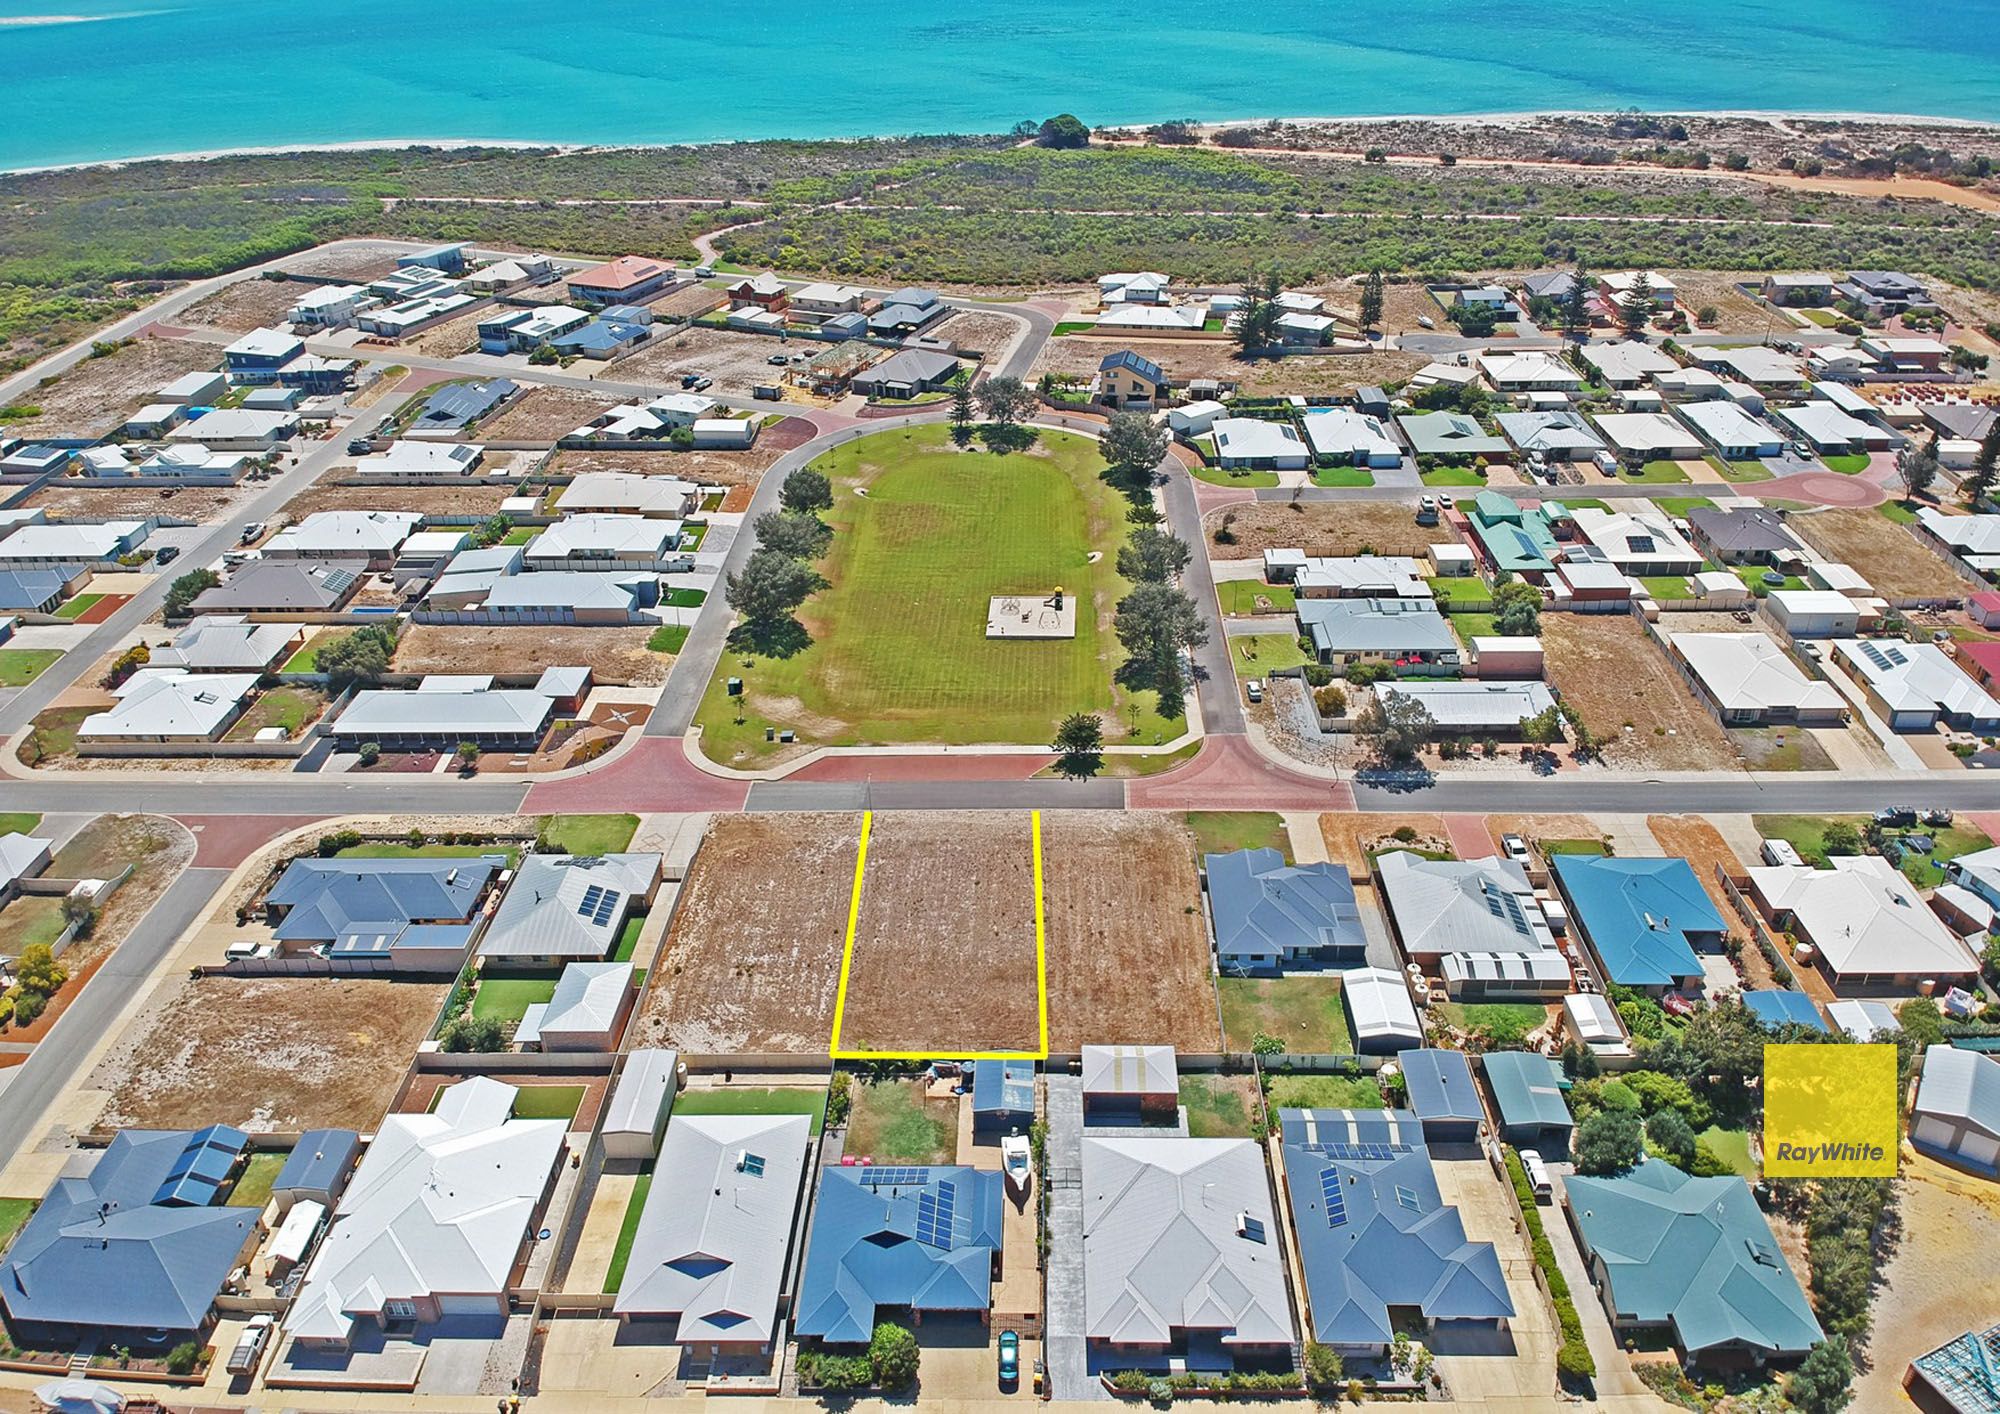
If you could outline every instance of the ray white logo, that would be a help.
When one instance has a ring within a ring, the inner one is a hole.
[[[1801,1144],[1781,1141],[1774,1146],[1774,1157],[1781,1162],[1806,1164],[1825,1163],[1881,1163],[1885,1157],[1885,1151],[1880,1145],[1869,1143],[1837,1142],[1824,1142],[1813,1144]]]
[[[1897,1050],[1892,1045],[1772,1044],[1764,1048],[1764,1173],[1771,1178],[1891,1177],[1895,1173],[1899,1135]]]

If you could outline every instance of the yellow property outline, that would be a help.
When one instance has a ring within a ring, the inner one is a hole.
[[[1046,971],[1046,935],[1043,861],[1040,811],[1031,811],[1033,862],[1036,973],[1038,997],[1039,1050],[961,1051],[947,1046],[926,1051],[842,1050],[840,1043],[872,826],[872,811],[865,810],[851,891],[829,1051],[834,1060],[927,1060],[938,1058],[989,1060],[1045,1060],[1049,1053],[1049,1019]]]

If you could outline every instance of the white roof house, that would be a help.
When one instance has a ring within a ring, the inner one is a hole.
[[[1087,1095],[1157,1097],[1178,1096],[1178,1066],[1174,1048],[1166,1045],[1086,1045],[1081,1047],[1080,1068],[1082,1090]]]
[[[614,1307],[620,1318],[677,1319],[679,1343],[768,1346],[777,1330],[776,1311],[802,1189],[802,1177],[811,1137],[811,1119],[804,1115],[682,1115],[669,1122]]]
[[[486,1077],[473,1077],[443,1090],[432,1114],[396,1113],[385,1118],[352,1177],[285,1324],[294,1338],[345,1346],[362,1319],[382,1320],[390,1303],[410,1303],[427,1320],[469,1309],[503,1311],[510,1278],[564,1144],[566,1121],[513,1119],[517,1087]]]
[[[1166,298],[1170,278],[1161,272],[1115,272],[1098,277],[1098,288],[1101,301],[1107,304],[1131,301],[1156,302]]]
[[[481,957],[570,958],[599,961],[609,956],[634,906],[650,898],[662,872],[660,854],[632,852],[597,856],[531,855],[524,859],[487,929],[480,946]]]
[[[866,297],[866,290],[857,286],[828,282],[813,282],[799,288],[790,295],[790,302],[795,309],[817,312],[834,313],[858,310]]]
[[[1395,467],[1401,465],[1402,449],[1381,419],[1349,409],[1332,409],[1307,414],[1303,420],[1305,437],[1316,457],[1331,457],[1343,462],[1370,467]]]
[[[469,740],[485,744],[525,742],[538,736],[553,712],[554,696],[538,690],[493,688],[487,678],[445,678],[436,676],[423,679],[415,690],[365,689],[357,692],[328,730],[343,742],[390,742],[430,740],[442,743]]]
[[[1174,306],[1119,303],[1112,305],[1094,321],[1094,327],[1101,329],[1162,330],[1200,330],[1206,322],[1207,310],[1201,305]]]
[[[139,521],[113,521],[94,523],[67,522],[61,523],[34,522],[19,526],[0,540],[0,568],[20,568],[32,564],[96,564],[112,561],[146,539],[146,523]]]
[[[1170,1346],[1193,1335],[1225,1346],[1288,1346],[1294,1338],[1284,1274],[1281,1236],[1273,1215],[1263,1150],[1249,1139],[1141,1138],[1085,1139],[1081,1147],[1085,1332],[1088,1341],[1104,1345]]]
[[[1483,374],[1496,390],[1503,392],[1544,390],[1569,391],[1581,388],[1584,379],[1572,368],[1548,352],[1505,353],[1488,350],[1476,354],[1476,360]]]
[[[1887,445],[1889,434],[1874,425],[1860,421],[1826,401],[1820,400],[1795,406],[1773,408],[1773,414],[1795,431],[1797,435],[1817,452],[1829,454],[1845,453],[1872,445]]]
[[[1677,286],[1657,270],[1606,273],[1599,277],[1600,284],[1616,299],[1621,299],[1633,292],[1643,275],[1654,300],[1669,305],[1676,296]]]
[[[201,444],[182,444],[158,448],[131,470],[138,476],[169,479],[220,476],[238,479],[251,465],[251,457],[243,451],[218,451]],[[88,449],[93,452],[109,449]]]
[[[525,546],[524,565],[530,571],[617,568],[658,569],[679,541],[682,522],[638,515],[592,514],[569,516],[547,527]]]
[[[1734,402],[1718,399],[1681,404],[1677,410],[1680,419],[1691,427],[1725,459],[1746,460],[1776,455],[1782,450],[1783,438],[1770,426],[1752,417]]]
[[[210,616],[198,617],[177,634],[171,645],[152,649],[149,666],[153,668],[179,668],[195,672],[236,671],[262,672],[271,666],[301,636],[298,625],[279,623],[252,623],[240,616]]]
[[[1322,311],[1325,303],[1324,298],[1300,291],[1285,291],[1276,296],[1272,303],[1288,311],[1305,314],[1316,314]]]
[[[1428,682],[1413,680],[1383,685],[1378,691],[1421,704],[1441,730],[1473,732],[1515,729],[1523,719],[1534,717],[1556,704],[1552,692],[1540,681],[1448,681]]]
[[[1227,409],[1222,402],[1211,400],[1201,400],[1171,409],[1167,413],[1170,430],[1189,436],[1198,436],[1210,431],[1217,420],[1225,415]]]
[[[1762,632],[1717,633],[1680,632],[1666,634],[1667,642],[1688,666],[1729,725],[1792,720],[1830,724],[1839,721],[1845,709],[1844,698],[1830,685],[1807,678],[1776,642]]]
[[[2000,1058],[1946,1044],[1927,1047],[1918,1092],[1912,1110],[1911,1140],[1920,1150],[1955,1164],[1966,1165],[1991,1177],[2000,1177]]]
[[[299,422],[298,413],[289,411],[263,411],[247,408],[220,408],[177,426],[167,434],[167,441],[179,443],[199,442],[218,449],[270,447],[296,434]]]
[[[338,325],[349,321],[357,309],[373,302],[374,298],[365,287],[354,285],[330,284],[310,290],[295,300],[287,315],[290,322],[317,325]]]
[[[1612,512],[1585,506],[1572,512],[1579,530],[1613,566],[1628,575],[1656,575],[1689,574],[1702,569],[1703,557],[1663,512]]]
[[[1946,514],[1934,508],[1925,507],[1917,511],[1918,522],[1976,569],[2000,569],[2000,515],[1986,514],[1963,516]]]
[[[330,559],[375,560],[392,558],[400,544],[422,523],[423,515],[417,512],[338,510],[311,513],[297,524],[275,533],[262,549],[265,559]]]
[[[1959,729],[1989,734],[2000,729],[2000,703],[1945,655],[1937,643],[1916,643],[1900,638],[1839,640],[1833,646],[1836,657],[1863,681],[1872,696],[1888,711],[1891,726],[1898,730],[1927,730],[1941,718]]]
[[[1680,423],[1664,413],[1645,412],[1599,413],[1595,420],[1600,431],[1623,454],[1648,460],[1689,458],[1701,455],[1700,440]]]
[[[1793,387],[1806,382],[1803,366],[1798,360],[1763,345],[1749,345],[1740,347],[1703,349],[1697,355],[1702,364],[1709,369],[1728,373],[1736,379],[1757,387]]]
[[[1361,1053],[1376,1053],[1423,1045],[1424,1033],[1403,975],[1389,968],[1358,968],[1340,973],[1342,995],[1348,1011],[1351,1033]]]
[[[1343,557],[1302,557],[1290,576],[1297,592],[1302,596],[1430,598],[1433,593],[1420,562],[1409,556],[1370,555]]]
[[[557,498],[557,509],[569,517],[587,513],[624,514],[679,520],[698,507],[702,490],[697,484],[672,477],[643,475],[610,470],[579,473]]]
[[[631,999],[634,969],[631,962],[571,962],[565,966],[548,1002],[530,1004],[523,1013],[513,1038],[517,1044],[537,1044],[544,1052],[613,1051]]]
[[[1495,419],[1503,434],[1519,451],[1540,453],[1561,460],[1587,456],[1604,449],[1604,442],[1588,426],[1579,414],[1565,410],[1500,413]]]
[[[1586,343],[1578,347],[1578,355],[1593,367],[1611,387],[1635,387],[1645,383],[1653,374],[1670,372],[1680,367],[1677,362],[1654,345],[1643,341],[1626,340],[1606,343]]]
[[[1911,882],[1880,855],[1834,856],[1825,870],[1796,865],[1750,867],[1748,871],[1753,895],[1769,913],[1817,948],[1823,965],[1842,984],[1864,984],[1872,980],[1965,978],[1977,974],[1977,963],[1968,947],[1927,908]]]
[[[1662,394],[1676,398],[1711,399],[1721,396],[1726,383],[1719,375],[1705,368],[1684,368],[1652,374],[1653,386]]]
[[[217,738],[242,711],[246,698],[256,685],[259,673],[190,673],[178,667],[147,667],[136,672],[112,693],[118,700],[113,708],[87,716],[76,731],[79,740],[204,741]]]
[[[480,464],[485,448],[477,444],[414,440],[396,440],[384,453],[359,459],[355,469],[357,475],[386,477],[470,474]]]
[[[1303,469],[1308,463],[1309,453],[1305,444],[1288,424],[1249,418],[1220,418],[1213,425],[1218,462],[1222,467],[1255,466],[1262,463],[1274,469]]]

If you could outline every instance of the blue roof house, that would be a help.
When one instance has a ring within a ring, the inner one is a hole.
[[[1493,1244],[1469,1241],[1457,1210],[1443,1202],[1418,1118],[1408,1111],[1287,1109],[1279,1111],[1286,1181],[1308,1302],[1310,1336],[1347,1356],[1383,1356],[1394,1341],[1397,1316],[1419,1312],[1430,1329],[1501,1327],[1515,1312]]]
[[[1032,1125],[1035,1117],[1035,1078],[1033,1062],[1013,1060],[981,1060],[973,1063],[972,1104],[974,1135],[1000,1135]]]
[[[1829,1029],[1811,998],[1801,991],[1773,988],[1743,991],[1742,1000],[1747,1009],[1764,1025],[1773,1029],[1788,1025],[1799,1025],[1824,1033]]]
[[[505,865],[505,856],[496,854],[474,858],[430,859],[294,859],[266,897],[266,913],[276,939],[288,953],[318,947],[334,958],[387,958],[398,970],[454,970],[474,931],[474,916],[489,884]]]
[[[1498,1112],[1502,1139],[1518,1147],[1534,1149],[1545,1157],[1560,1157],[1568,1153],[1574,1120],[1562,1093],[1567,1085],[1559,1061],[1530,1051],[1494,1051],[1482,1056],[1482,1066]]]
[[[302,1132],[274,1181],[271,1194],[282,1212],[287,1212],[296,1201],[305,1200],[315,1201],[332,1210],[353,1169],[361,1147],[358,1132],[345,1129],[321,1129]]]
[[[1474,1083],[1469,1062],[1464,1052],[1432,1048],[1415,1048],[1402,1051],[1397,1057],[1407,1085],[1409,1105],[1421,1122],[1426,1143],[1475,1143],[1485,1113]]]
[[[1366,962],[1366,940],[1353,887],[1346,867],[1329,863],[1289,866],[1277,850],[1265,848],[1206,855],[1204,865],[1219,970],[1228,975],[1277,975],[1289,968],[1354,967]]]
[[[1695,1178],[1660,1160],[1648,1158],[1626,1174],[1612,1177],[1569,1176],[1564,1183],[1563,1203],[1615,1332],[1661,1331],[1669,1335],[1690,1361],[1720,1365],[1798,1360],[1824,1336],[1748,1185],[1735,1175]]]
[[[1621,858],[1556,854],[1551,860],[1552,874],[1609,982],[1656,994],[1700,982],[1703,970],[1696,951],[1720,951],[1726,925],[1686,861],[1678,858]]]
[[[205,1332],[218,1294],[231,1271],[248,1257],[259,1238],[258,1209],[220,1206],[249,1141],[242,1131],[215,1125],[199,1132],[128,1130],[119,1133],[85,1174],[59,1177],[13,1243],[0,1267],[0,1298],[17,1339],[58,1346],[95,1336],[105,1344],[138,1343],[164,1330],[171,1341]]]
[[[832,1345],[863,1345],[871,1339],[878,1312],[919,1322],[925,1313],[990,1313],[992,1283],[1001,1262],[1004,1178],[1000,1172],[953,1166],[918,1167],[856,1166],[823,1171],[795,1311],[794,1333]]]

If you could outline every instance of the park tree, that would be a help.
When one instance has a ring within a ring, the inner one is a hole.
[[[1436,722],[1426,707],[1415,699],[1391,690],[1377,691],[1373,702],[1365,709],[1356,723],[1356,736],[1367,746],[1375,760],[1386,764],[1413,760],[1436,733]]]
[[[164,602],[164,610],[168,618],[178,618],[188,613],[194,600],[204,592],[220,584],[220,577],[214,570],[205,568],[187,572],[175,579],[169,587]]]
[[[1191,560],[1191,548],[1175,534],[1150,526],[1142,526],[1132,532],[1127,542],[1118,552],[1116,564],[1120,575],[1135,583],[1148,582],[1166,584],[1176,583]]]
[[[1005,434],[1033,413],[1037,401],[1036,393],[1019,378],[1003,376],[990,378],[977,389],[976,399],[981,409],[994,426]]]
[[[823,555],[833,536],[831,528],[814,516],[800,511],[785,510],[764,513],[755,520],[753,528],[758,546],[780,551],[796,559],[810,561]]]
[[[1181,590],[1163,583],[1141,583],[1117,605],[1113,627],[1130,658],[1125,673],[1158,692],[1161,716],[1178,717],[1184,707],[1185,677],[1181,655],[1208,642],[1207,624],[1193,599]]]
[[[1500,634],[1508,636],[1535,636],[1539,634],[1542,595],[1538,587],[1519,581],[1510,581],[1497,587],[1493,592],[1495,627]]]
[[[1171,438],[1166,427],[1139,413],[1122,411],[1111,414],[1100,444],[1101,451],[1106,460],[1124,481],[1141,485],[1150,484],[1153,471],[1168,454]]]
[[[1846,1337],[1835,1334],[1813,1346],[1786,1384],[1785,1395],[1788,1402],[1803,1414],[1840,1414],[1852,1400],[1851,1384],[1854,1372],[1851,1354]]]
[[[1606,1108],[1597,1111],[1576,1128],[1574,1144],[1577,1171],[1592,1176],[1610,1176],[1625,1172],[1637,1163],[1642,1151],[1642,1129],[1639,1115],[1634,1110]]]
[[[751,554],[740,573],[727,576],[726,588],[730,603],[745,617],[737,633],[749,644],[771,651],[792,643],[802,648],[803,629],[791,615],[813,593],[826,586],[824,580],[806,564],[779,550],[761,547]]]
[[[1044,120],[1037,131],[1036,142],[1041,147],[1056,149],[1075,149],[1088,147],[1090,138],[1089,128],[1073,114],[1063,113]]]
[[[970,376],[963,371],[951,382],[951,423],[953,440],[961,446],[968,444],[972,435],[972,425],[975,418],[975,399]]]
[[[808,466],[791,472],[786,478],[781,489],[780,500],[784,510],[812,514],[831,509],[833,502],[831,483],[825,475]]]
[[[1905,488],[1905,500],[1915,500],[1923,496],[1936,481],[1940,471],[1934,436],[1928,444],[1907,443],[1898,453],[1896,459],[1896,471]]]
[[[1101,719],[1094,714],[1072,713],[1058,725],[1052,747],[1060,756],[1055,766],[1061,774],[1074,778],[1083,778],[1096,774],[1102,763],[1103,736]]]
[[[1971,466],[1961,480],[1961,491],[1966,505],[1976,511],[1981,501],[1991,493],[2000,470],[2000,416],[1996,416],[1988,427]]]
[[[1619,303],[1618,314],[1621,325],[1628,338],[1641,338],[1656,309],[1656,301],[1650,279],[1644,271],[1634,276],[1631,286]]]
[[[1379,326],[1383,317],[1385,294],[1382,272],[1379,267],[1370,270],[1362,285],[1359,300],[1358,318],[1364,333]]]
[[[1572,273],[1572,284],[1562,300],[1561,321],[1564,333],[1574,338],[1581,339],[1587,336],[1591,327],[1590,298],[1591,282],[1584,262],[1579,260]]]

